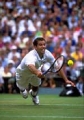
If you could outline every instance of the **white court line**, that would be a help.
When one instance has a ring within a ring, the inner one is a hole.
[[[4,117],[7,118],[5,117],[9,118],[13,118],[11,117],[16,118],[61,118],[70,119],[74,118],[72,119],[78,119],[76,118],[80,119],[83,119],[84,117],[80,116],[81,117],[73,116],[20,116],[22,115],[18,116],[19,115],[13,116],[1,115],[0,116],[0,117]]]
[[[76,107],[74,106],[79,107],[84,107],[84,104],[41,104],[38,106],[69,106],[73,107],[71,106]],[[11,106],[15,106],[19,105],[19,106],[24,104],[2,104],[3,105],[0,105],[1,106],[9,106],[7,105]],[[29,106],[34,106],[29,104],[25,104],[23,105],[26,106],[24,105]]]
[[[45,105],[50,106],[52,105],[57,106],[79,106],[80,108],[80,106],[84,107],[84,104],[42,104],[40,105],[47,106]]]

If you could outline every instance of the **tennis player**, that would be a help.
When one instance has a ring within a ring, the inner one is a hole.
[[[19,65],[16,70],[16,82],[17,86],[20,90],[21,95],[22,93],[23,98],[27,98],[28,97],[28,93],[30,93],[32,98],[33,103],[35,104],[39,104],[39,99],[38,95],[39,87],[41,83],[41,78],[43,78],[44,77],[40,69],[38,68],[40,68],[42,64],[44,64],[48,62],[51,64],[52,64],[55,59],[52,54],[51,52],[46,49],[46,40],[42,37],[38,37],[33,40],[34,49],[32,50],[24,57]],[[61,69],[59,73],[62,77],[66,84],[72,84],[70,85],[75,86],[74,83],[73,83],[67,79],[67,78],[62,69]],[[32,87],[30,91],[28,91],[28,86],[30,83]]]

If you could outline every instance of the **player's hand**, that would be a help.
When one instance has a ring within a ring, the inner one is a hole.
[[[72,81],[68,80],[67,79],[66,84],[71,84],[71,86],[75,87],[75,85]]]
[[[38,71],[37,76],[37,77],[42,78],[44,78],[44,76],[42,72],[40,71]]]

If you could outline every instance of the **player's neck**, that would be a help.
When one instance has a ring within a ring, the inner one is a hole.
[[[42,54],[38,52],[39,57],[42,59],[43,58],[43,54]]]
[[[39,56],[42,60],[43,57],[43,54],[39,54]]]
[[[44,54],[39,52],[39,51],[36,50],[38,54],[40,59],[42,59],[43,58]]]

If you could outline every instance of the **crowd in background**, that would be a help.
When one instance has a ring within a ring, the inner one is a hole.
[[[64,69],[67,75],[71,80],[75,81],[78,88],[83,95],[84,77],[84,4],[83,0],[5,0],[1,0],[0,3],[0,91],[2,91],[4,83],[5,78],[10,78],[8,81],[8,92],[11,93],[13,92],[13,86],[15,83],[15,73],[17,65],[18,65],[23,57],[32,49],[33,49],[33,45],[32,42],[35,36],[42,36],[46,39],[47,45],[47,49],[56,57],[61,54],[65,56],[66,60],[71,59],[73,59],[74,63],[74,65],[70,67],[66,64],[65,65]],[[52,82],[51,84],[50,88],[51,86],[52,88]],[[56,87],[56,85],[53,86]]]

